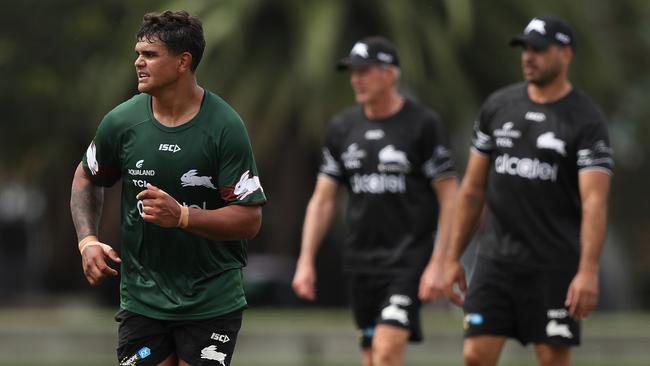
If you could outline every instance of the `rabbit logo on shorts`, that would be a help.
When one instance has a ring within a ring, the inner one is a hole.
[[[217,361],[220,365],[225,366],[225,360],[227,356],[227,354],[220,352],[217,351],[217,346],[215,345],[211,345],[201,350],[201,358],[203,359]]]
[[[394,320],[404,325],[409,325],[408,311],[402,307],[409,306],[412,302],[408,296],[404,295],[392,295],[389,300],[389,305],[382,309],[381,314],[381,318],[384,320]]]

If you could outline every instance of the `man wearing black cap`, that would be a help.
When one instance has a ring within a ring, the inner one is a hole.
[[[570,365],[570,347],[580,344],[579,321],[587,316],[597,305],[599,258],[605,235],[607,216],[607,201],[613,164],[605,117],[596,105],[583,93],[572,86],[567,77],[574,50],[573,32],[566,22],[554,16],[532,18],[521,35],[511,40],[511,46],[522,46],[521,61],[525,81],[504,88],[492,94],[483,105],[475,124],[471,153],[456,203],[445,267],[446,293],[454,303],[463,304],[465,333],[464,356],[466,365],[495,365],[507,338],[515,338],[523,344],[534,343],[539,365]],[[486,204],[484,222],[480,229],[478,255],[471,283],[464,301],[465,275],[459,261]]]
[[[446,131],[434,112],[400,95],[397,89],[399,62],[395,49],[389,41],[380,37],[368,37],[356,43],[348,56],[338,63],[339,70],[348,70],[357,105],[338,114],[331,121],[323,150],[323,159],[315,189],[307,209],[303,230],[301,252],[293,282],[294,291],[302,298],[312,300],[316,298],[316,276],[314,264],[317,250],[336,212],[336,195],[339,185],[345,186],[349,194],[347,214],[348,232],[344,255],[344,267],[350,275],[353,313],[360,332],[364,366],[403,365],[404,351],[407,341],[421,341],[418,290],[423,299],[432,299],[442,292],[442,255],[432,256],[435,231],[438,225],[437,248],[442,248],[447,237],[447,222],[457,184]]]

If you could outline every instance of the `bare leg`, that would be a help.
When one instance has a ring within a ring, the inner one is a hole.
[[[362,366],[373,366],[372,359],[372,352],[371,348],[367,348],[369,349],[364,349],[362,352]]]
[[[465,364],[467,366],[492,366],[496,365],[505,342],[507,338],[500,336],[489,336],[484,335],[480,336],[476,336],[466,337],[464,341],[464,349],[463,353]]]
[[[406,329],[389,325],[381,324],[376,326],[375,332],[372,345],[372,352],[373,366],[403,366],[404,362],[404,351],[409,338],[410,332]]]
[[[561,345],[535,344],[535,349],[537,356],[539,366],[569,366],[571,359],[571,351],[570,347]]]

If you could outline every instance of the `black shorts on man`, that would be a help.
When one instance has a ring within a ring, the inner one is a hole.
[[[204,320],[178,321],[157,320],[125,310],[120,310],[114,318],[119,324],[117,353],[119,365],[155,366],[173,354],[194,366],[207,365],[213,365],[226,366],[230,365],[238,334],[241,327],[243,310],[239,310],[232,313]]]
[[[506,264],[483,258],[478,256],[464,306],[464,319],[465,337],[484,335],[503,336],[516,339],[524,345],[534,343],[575,346],[580,344],[580,323],[570,316],[564,304],[569,284],[575,275],[576,269],[563,269],[541,270]]]
[[[385,324],[406,329],[410,332],[409,342],[422,342],[422,334],[420,318],[420,310],[421,304],[417,296],[418,292],[419,278],[418,274],[409,273],[401,275],[381,275],[359,274],[351,275],[350,286],[352,308],[355,321],[360,333],[360,345],[362,349],[370,348],[376,325]]]

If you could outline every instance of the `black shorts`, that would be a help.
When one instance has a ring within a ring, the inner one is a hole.
[[[410,342],[420,342],[422,338],[420,319],[420,310],[421,304],[418,298],[418,291],[420,276],[416,274],[398,275],[378,275],[352,274],[350,282],[350,287],[352,308],[355,321],[360,333],[360,346],[365,349],[371,346],[376,324],[386,324],[410,330]]]
[[[465,337],[480,335],[495,335],[513,338],[525,345],[530,342],[557,345],[567,345],[572,346],[580,344],[580,324],[569,315],[565,303],[568,287],[577,269],[541,270],[524,269],[478,257],[464,304],[464,319]]]
[[[157,320],[122,309],[116,314],[115,319],[119,323],[118,330],[118,341],[117,354],[119,365],[134,365],[143,366],[156,365],[163,361],[172,354],[194,366],[201,365],[211,365],[226,366],[230,365],[239,331],[241,327],[243,310],[239,310],[226,315],[204,320],[177,321]]]

